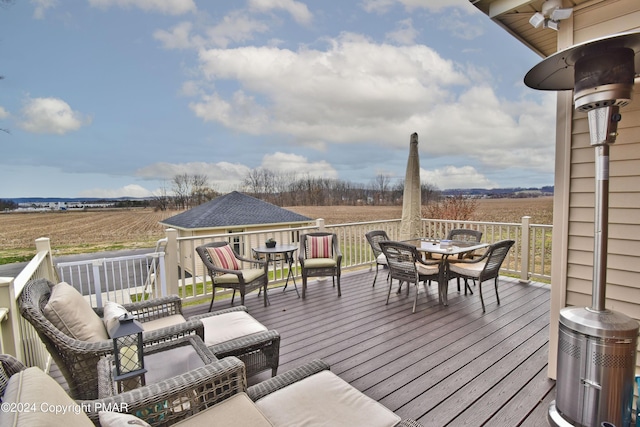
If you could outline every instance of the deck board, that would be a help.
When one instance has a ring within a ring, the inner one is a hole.
[[[499,287],[501,304],[497,306],[492,284],[488,281],[482,289],[487,313],[482,313],[478,286],[472,287],[474,295],[459,294],[453,281],[449,287],[449,307],[438,304],[437,284],[421,288],[416,313],[411,313],[416,287],[396,293],[396,282],[386,306],[388,286],[382,273],[375,287],[371,286],[375,272],[363,270],[344,274],[342,278],[342,297],[338,297],[330,279],[309,281],[306,300],[299,299],[290,284],[285,293],[278,287],[269,291],[270,306],[265,307],[255,293],[246,296],[245,303],[253,317],[281,334],[280,373],[314,358],[321,358],[330,364],[332,371],[369,396],[379,401],[404,418],[413,418],[428,426],[538,426],[545,425],[548,405],[555,395],[555,382],[546,377],[548,343],[550,286],[535,283],[525,284],[513,278],[501,277]],[[184,308],[186,316],[201,313],[209,307],[205,305]],[[248,379],[250,384],[269,378],[268,371]],[[215,301],[214,310],[229,307],[229,299]]]

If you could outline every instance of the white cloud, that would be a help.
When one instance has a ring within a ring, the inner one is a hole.
[[[91,118],[85,118],[81,113],[72,110],[70,106],[63,100],[55,98],[33,98],[27,100],[21,111],[21,120],[19,125],[23,130],[34,133],[55,134],[62,135],[69,132],[78,130],[82,126],[91,122]]]
[[[134,197],[138,198],[147,197],[151,197],[154,193],[139,185],[132,184],[116,189],[106,189],[96,188],[79,192],[78,197],[114,198],[121,197]]]
[[[232,189],[238,189],[251,169],[247,166],[236,163],[221,162],[215,163],[199,162],[177,163],[172,163],[160,162],[139,169],[135,172],[136,176],[147,179],[164,180],[167,182],[167,187],[171,188],[171,181],[175,176],[185,174],[201,174],[207,176],[210,186],[219,191],[226,191]]]
[[[192,22],[182,22],[172,27],[170,31],[164,30],[157,30],[153,33],[153,37],[161,42],[166,49],[188,49],[201,47],[203,43],[202,38],[192,38],[191,33],[193,26]]]
[[[124,8],[137,8],[147,12],[157,12],[169,15],[179,15],[191,12],[196,12],[197,10],[196,6],[193,0],[89,0],[90,5],[105,9],[114,6]]]
[[[390,32],[386,34],[386,38],[399,44],[409,45],[414,43],[415,39],[418,35],[418,31],[414,27],[411,18],[399,21],[397,30]]]
[[[322,161],[310,162],[306,157],[290,153],[275,152],[277,153],[265,155],[262,162],[262,167],[269,170],[285,174],[294,174],[299,177],[306,176],[321,178],[338,179],[338,172],[326,161]]]
[[[153,37],[161,42],[166,49],[202,49],[210,47],[220,47],[225,48],[232,43],[239,43],[253,40],[255,33],[264,33],[268,31],[269,27],[266,23],[252,18],[246,14],[239,11],[234,11],[225,16],[220,22],[215,25],[202,29],[203,35],[197,34],[194,24],[190,22],[182,22],[176,25],[169,30],[157,30],[153,33]]]
[[[421,169],[420,173],[421,181],[437,187],[440,189],[465,188],[494,188],[499,186],[487,178],[479,172],[474,167],[468,166],[459,167],[451,166],[445,166],[447,167],[430,170]]]
[[[0,119],[5,119],[9,117],[9,112],[5,110],[1,105],[0,108]]]
[[[272,47],[245,47],[233,49],[212,49],[200,52],[201,71],[206,81],[236,80],[241,88],[232,94],[211,93],[191,104],[192,110],[204,120],[218,122],[233,129],[254,134],[282,133],[291,135],[302,144],[318,141],[347,142],[395,139],[406,134],[413,126],[414,115],[429,109],[432,103],[446,101],[451,96],[446,87],[467,84],[468,80],[453,62],[444,59],[426,45],[398,46],[375,44],[357,35],[346,33],[339,38],[330,40],[327,51],[304,49],[294,51]]]
[[[311,22],[313,18],[312,14],[304,3],[293,0],[249,0],[249,6],[251,10],[263,12],[267,12],[276,9],[280,9],[289,13],[295,21],[301,24],[307,24]]]
[[[33,15],[34,19],[44,19],[46,10],[52,8],[57,5],[57,0],[31,0],[31,2],[35,7]]]

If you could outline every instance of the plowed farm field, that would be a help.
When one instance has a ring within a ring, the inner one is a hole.
[[[159,222],[181,212],[175,211],[156,212],[150,209],[108,210],[29,213],[0,213],[0,263],[19,261],[31,257],[35,252],[35,238],[46,237],[51,238],[51,245],[57,255],[111,250],[154,247],[156,241],[164,236],[164,228]],[[523,215],[531,215],[533,223],[544,224],[552,224],[552,197],[529,199],[493,199],[479,200],[473,220],[497,222],[520,222]],[[401,218],[402,206],[296,206],[288,209],[312,218],[324,218],[326,224],[336,224]]]

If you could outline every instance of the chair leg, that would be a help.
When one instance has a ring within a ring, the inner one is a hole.
[[[482,283],[483,282],[479,281],[479,286],[478,284],[481,301],[483,314],[484,312],[485,314],[485,307],[482,292]]]
[[[233,306],[235,296],[236,292],[236,289],[234,289],[232,296],[231,305]]]
[[[376,262],[376,274],[375,274],[373,283],[372,287],[375,287],[376,279],[377,281],[378,269],[379,266]]]
[[[302,299],[305,299],[306,297],[307,279],[308,278],[304,275],[303,274],[302,281]]]
[[[418,299],[418,291],[419,283],[420,282],[416,283],[416,292],[414,300],[413,308],[412,313],[415,313]],[[408,288],[410,287],[409,283],[408,285],[407,284]]]
[[[388,293],[386,301],[386,305],[388,305],[391,291],[393,279],[392,278],[389,282],[389,286]]]
[[[495,281],[495,290],[496,294],[497,304],[500,305],[500,301],[498,293],[498,279],[496,276]]]
[[[261,292],[264,288],[264,306],[266,307],[271,304],[270,303],[268,299],[267,288],[267,284],[266,282],[264,286],[261,290]]]
[[[215,285],[212,289],[212,296],[209,308],[209,310],[207,311],[211,312],[214,303],[215,295]]]
[[[473,295],[473,291],[472,290],[468,283],[468,279],[466,278],[464,278],[465,291],[465,295],[467,295],[467,292],[468,290],[469,294]],[[475,281],[473,278],[472,280],[475,282]]]
[[[337,280],[338,295],[340,298],[341,294],[340,277],[340,276],[341,275],[337,275],[336,281]]]

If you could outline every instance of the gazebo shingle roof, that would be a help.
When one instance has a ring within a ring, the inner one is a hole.
[[[161,224],[186,229],[217,228],[233,226],[265,224],[308,222],[313,221],[313,219],[282,208],[247,195],[235,191],[217,198],[179,214],[161,221]]]

